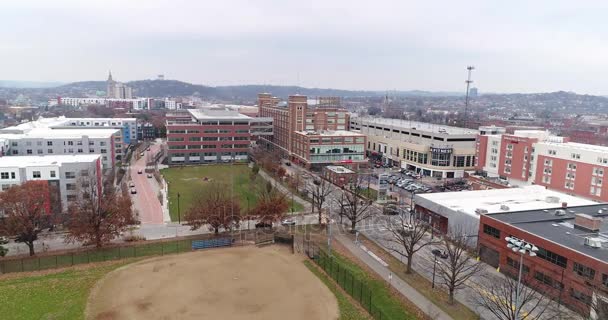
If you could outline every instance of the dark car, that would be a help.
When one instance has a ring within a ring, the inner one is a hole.
[[[398,205],[390,204],[385,206],[384,205],[383,214],[388,215],[397,215],[400,213],[400,209],[396,206]]]
[[[270,222],[264,222],[262,221],[255,224],[255,226],[256,229],[268,229],[272,228],[272,223]]]
[[[447,259],[448,258],[448,254],[444,251],[442,251],[438,249],[433,249],[432,252],[432,254],[443,259]]]

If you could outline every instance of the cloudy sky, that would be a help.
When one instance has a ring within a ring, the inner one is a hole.
[[[2,0],[0,6],[0,80],[57,81],[104,80],[110,68],[116,79],[123,81],[151,78],[162,72],[167,78],[211,85],[252,84],[275,84],[341,88],[345,89],[463,91],[467,65],[475,65],[474,80],[481,92],[537,92],[565,90],[594,94],[608,94],[608,1],[517,1],[499,1],[313,0],[301,1],[273,0]]]

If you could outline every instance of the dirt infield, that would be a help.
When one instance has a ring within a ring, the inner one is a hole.
[[[217,249],[174,255],[150,259],[126,266],[110,273],[97,284],[90,296],[87,305],[87,319],[103,320],[108,319],[222,319],[226,320],[245,319],[337,319],[339,315],[337,302],[330,290],[303,265],[301,256],[291,254],[287,248],[275,245],[262,248],[248,247]]]

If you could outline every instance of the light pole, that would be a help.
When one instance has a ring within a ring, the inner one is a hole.
[[[537,255],[538,248],[534,245],[530,243],[515,237],[505,237],[505,241],[507,241],[507,247],[511,249],[515,252],[520,254],[519,268],[518,281],[516,289],[515,314],[515,319],[520,319],[519,314],[521,311],[520,301],[521,289],[521,282],[523,267],[523,258],[525,254],[529,254],[532,258]]]
[[[435,287],[435,280],[436,268],[437,260],[437,256],[438,255],[434,254],[433,270],[432,279],[432,289],[436,288]]]
[[[177,199],[178,215],[178,224],[181,224],[181,220],[180,203],[180,193],[177,193]]]

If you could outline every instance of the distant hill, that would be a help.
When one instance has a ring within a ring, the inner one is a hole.
[[[48,82],[26,81],[20,81],[4,80],[0,80],[0,87],[7,88],[45,88],[56,87],[64,84],[65,83],[57,82]]]

